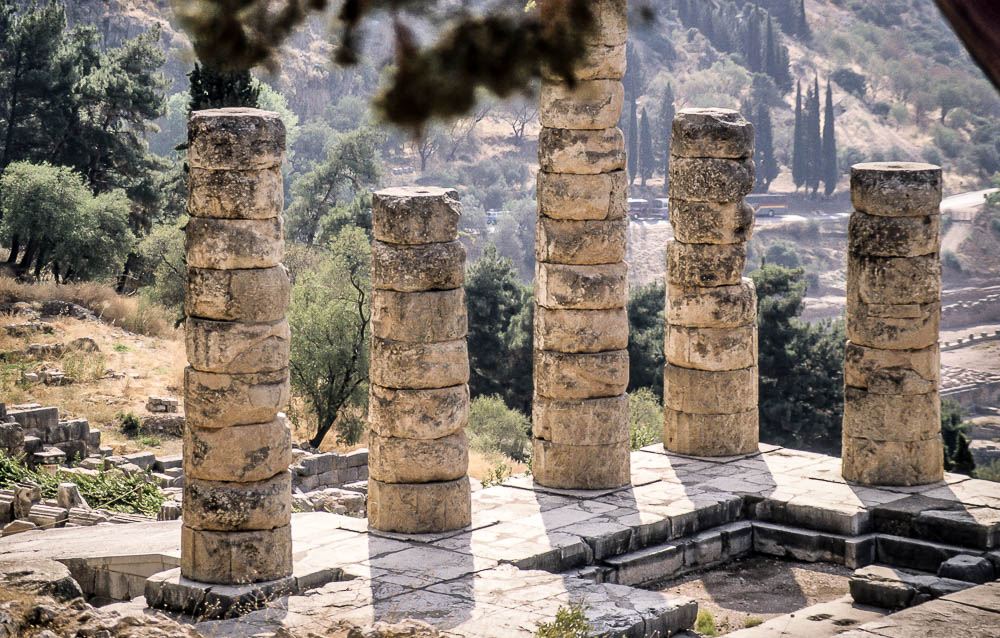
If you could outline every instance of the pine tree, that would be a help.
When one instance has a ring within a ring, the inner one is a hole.
[[[669,168],[670,154],[670,141],[672,129],[672,122],[676,113],[674,103],[674,97],[671,84],[668,82],[664,91],[661,104],[660,117],[661,146],[663,155],[662,158],[662,167],[666,185]]]
[[[794,130],[793,141],[793,163],[792,167],[793,179],[797,189],[806,184],[807,178],[807,164],[805,142],[805,128],[802,99],[801,86],[801,82],[797,82],[797,87]]]
[[[807,187],[812,189],[813,197],[817,194],[822,174],[822,143],[820,121],[820,110],[818,92],[818,77],[814,82],[814,86],[809,88],[807,95],[806,124],[806,133]]]
[[[193,70],[189,73],[190,83],[190,93],[189,112],[206,109],[232,107],[258,107],[260,90],[248,70],[227,72],[196,63]]]
[[[779,167],[774,153],[773,142],[773,133],[770,113],[770,109],[765,103],[758,106],[754,124],[755,128],[755,151],[757,184],[762,192],[767,192],[771,183],[779,175]]]
[[[650,123],[646,109],[643,107],[639,129],[639,170],[641,178],[641,184],[644,188],[648,179],[652,177],[656,163],[654,155]]]
[[[831,85],[828,79],[826,95],[822,141],[822,175],[825,195],[828,196],[835,190],[838,179],[837,158],[835,135],[834,112]]]

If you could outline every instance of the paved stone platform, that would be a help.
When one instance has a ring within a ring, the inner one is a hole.
[[[873,488],[850,484],[840,478],[840,459],[765,445],[755,455],[707,459],[677,456],[657,445],[632,453],[632,487],[591,492],[542,488],[523,475],[473,494],[472,526],[445,534],[403,535],[368,531],[366,520],[322,513],[293,515],[293,547],[296,572],[341,568],[341,579],[302,595],[277,598],[265,608],[231,620],[198,623],[209,636],[265,635],[283,627],[321,633],[339,620],[370,622],[414,617],[425,620],[452,636],[531,636],[538,621],[551,620],[559,606],[573,601],[586,604],[588,617],[603,635],[662,636],[690,627],[697,611],[695,602],[633,588],[691,570],[714,566],[751,552],[860,566],[876,563],[933,572],[941,562],[961,553],[1000,559],[1000,484],[954,475],[928,486]],[[23,533],[0,540],[0,560],[23,557],[69,559],[156,554],[178,556],[181,526],[177,521],[117,527],[105,526]]]

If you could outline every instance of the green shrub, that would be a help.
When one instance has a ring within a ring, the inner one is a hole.
[[[146,447],[159,447],[162,445],[162,441],[159,437],[151,435],[142,436],[137,439],[138,443]]]
[[[530,447],[530,421],[527,416],[516,410],[510,409],[498,395],[473,398],[471,403],[468,430],[471,447],[484,454],[499,453],[516,461],[523,462],[528,458]]]
[[[947,268],[951,268],[959,272],[963,272],[963,267],[959,258],[955,252],[950,250],[947,250],[942,253],[942,263]]]
[[[629,397],[629,421],[631,449],[636,450],[662,441],[663,423],[663,411],[658,399],[650,388],[642,387],[632,392]]]
[[[485,478],[481,482],[482,486],[485,488],[497,485],[501,485],[504,481],[512,475],[513,471],[511,467],[501,460],[490,470]]]
[[[744,621],[744,628],[752,628],[760,625],[764,622],[763,619],[756,617],[748,616]]]
[[[123,411],[117,415],[116,420],[118,423],[119,430],[126,436],[131,437],[135,437],[139,435],[141,428],[141,423],[137,416],[132,411]]]
[[[698,612],[694,628],[696,632],[705,636],[718,636],[718,629],[715,623],[714,616],[709,610],[701,609]]]
[[[1000,460],[997,460],[988,465],[975,468],[973,475],[975,478],[989,481],[1000,482]]]
[[[587,623],[582,604],[572,604],[568,606],[561,606],[557,611],[554,621],[537,623],[537,629],[535,633],[535,638],[587,638],[591,636],[592,627]]]

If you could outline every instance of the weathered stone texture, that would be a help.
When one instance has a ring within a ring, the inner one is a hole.
[[[291,493],[291,473],[287,470],[270,479],[254,482],[208,481],[187,477],[182,506],[184,526],[193,530],[238,531],[268,530],[289,525],[291,516],[291,499],[286,496]]]
[[[596,446],[621,443],[629,439],[628,411],[629,399],[627,394],[618,396],[592,399],[566,400],[554,400],[538,396],[534,397],[533,414],[533,437],[554,443],[587,446]]]
[[[184,429],[183,464],[185,476],[189,479],[200,479],[210,481],[225,481],[246,482],[266,480],[286,470],[292,462],[290,429],[283,416],[269,422],[246,425],[236,425],[224,428],[202,428],[189,425]]]
[[[756,291],[752,280],[743,277],[739,285],[686,288],[667,284],[666,299],[666,323],[676,326],[730,328],[755,323],[757,314],[757,300]]]
[[[866,347],[848,340],[846,346],[844,372],[846,385],[865,389],[872,393],[905,395],[932,392],[938,387],[940,379],[940,356],[939,347],[936,343],[928,348],[916,350],[892,350]]]
[[[744,369],[756,365],[758,352],[757,347],[757,330],[755,324],[724,328],[675,326],[668,323],[665,330],[665,347],[664,352],[668,363],[678,366],[703,370],[735,370]]]
[[[371,368],[370,375],[372,383],[388,388],[408,389],[440,388],[467,383],[469,379],[469,368],[467,344],[464,338],[452,341],[422,344],[407,343],[373,338],[371,350]]]
[[[280,166],[258,170],[209,170],[191,167],[189,179],[188,213],[195,217],[226,219],[269,219],[281,215],[284,203],[283,192],[283,181]]]
[[[369,399],[369,420],[372,431],[379,436],[390,437],[405,437],[413,439],[436,439],[457,433],[467,427],[469,412],[469,390],[466,384],[436,389],[412,390],[402,390],[387,388],[371,384]]]
[[[856,300],[868,304],[902,305],[927,303],[939,301],[941,294],[941,263],[937,253],[913,257],[883,257],[849,254],[847,290],[848,300]]]
[[[291,288],[287,271],[283,265],[270,268],[227,270],[196,268],[188,267],[186,282],[186,314],[190,317],[227,321],[243,321],[251,323],[266,323],[283,319],[289,305]]]
[[[462,478],[468,470],[468,440],[463,430],[453,434],[435,439],[418,439],[393,437],[371,436],[369,442],[369,474],[372,479],[386,483],[426,483],[440,481],[450,481]]]
[[[541,262],[572,265],[597,265],[623,262],[625,256],[627,241],[627,221],[623,219],[604,221],[587,221],[561,220],[539,217],[536,226],[536,261]]]
[[[182,528],[181,543],[181,570],[184,577],[200,582],[226,584],[249,583],[280,579],[292,574],[291,525],[273,529],[244,532],[222,532],[190,529],[185,524]]]
[[[929,164],[906,162],[859,163],[851,167],[851,199],[855,210],[866,214],[892,217],[933,215],[939,213],[942,193],[942,175],[940,167]]]
[[[545,351],[536,349],[534,355],[534,377],[535,391],[538,396],[554,399],[573,400],[618,396],[625,393],[628,382],[628,351],[623,350],[595,353],[573,354]]]
[[[542,82],[540,98],[539,121],[543,127],[561,129],[605,129],[617,126],[624,102],[624,88],[619,80],[588,80],[578,81],[572,89],[567,83],[552,81]]]
[[[627,298],[627,265],[622,263],[595,265],[569,265],[540,263],[536,264],[535,279],[535,300],[540,306],[551,308],[590,310],[617,308],[622,306]]]
[[[672,123],[670,153],[678,157],[698,158],[707,157],[729,159],[738,159],[752,156],[754,146],[754,131],[752,126],[738,111],[718,108],[692,108],[679,110]]]
[[[852,342],[869,347],[893,350],[916,350],[930,347],[938,341],[940,321],[940,302],[927,304],[914,304],[899,306],[888,306],[872,305],[857,303],[854,308],[848,308],[847,319],[847,336]]]
[[[547,173],[540,170],[537,176],[537,194],[539,214],[553,219],[588,220],[623,219],[627,212],[627,193],[628,181],[626,171],[620,170],[594,175],[578,175],[566,173]]]
[[[391,290],[402,292],[415,292],[437,290],[448,290],[461,287],[464,283],[464,271],[466,255],[464,246],[458,240],[445,242],[407,246],[390,244],[376,240],[372,244],[372,284],[374,289]]]
[[[921,441],[882,441],[851,437],[845,435],[843,439],[842,462],[842,471],[845,479],[868,485],[893,485],[906,486],[930,483],[943,479],[943,463],[942,442],[940,436]]]
[[[688,201],[671,198],[668,205],[670,221],[674,231],[675,239],[685,243],[708,244],[734,244],[746,242],[750,239],[755,223],[755,210],[744,201],[718,203],[714,202]]]
[[[612,350],[622,350],[627,348],[629,331],[627,311],[624,307],[604,310],[578,310],[550,309],[543,306],[537,306],[534,320],[534,343],[536,348],[567,353],[593,353]]]
[[[605,173],[625,169],[625,151],[623,134],[619,128],[612,128],[597,130],[582,130],[542,128],[538,139],[540,169],[550,173],[569,173],[585,175]]]
[[[928,393],[904,395],[871,393],[859,388],[847,387],[845,393],[843,436],[886,441],[913,441],[930,439],[941,432],[940,397],[936,390]]]
[[[884,257],[913,257],[938,253],[940,249],[941,231],[941,214],[932,215],[888,218],[854,211],[850,217],[848,236],[848,251],[853,254]]]
[[[373,290],[371,305],[371,323],[374,336],[381,339],[414,343],[428,343],[461,339],[466,336],[468,327],[465,292],[462,287],[451,290],[407,293],[384,290]]]
[[[753,410],[732,414],[698,414],[675,410],[668,407],[664,407],[664,445],[669,451],[697,456],[731,456],[756,452],[758,447],[758,411],[755,406]]]
[[[596,28],[594,33],[589,37],[592,42],[609,46],[622,45],[626,43],[628,19],[627,3],[623,0],[594,0],[588,3],[594,19]]]
[[[671,199],[675,198],[688,201],[715,202],[736,202],[753,190],[755,179],[755,166],[752,158],[739,159],[697,158],[676,157],[672,155],[669,167],[669,178],[668,191]]]
[[[188,317],[186,332],[186,350],[189,364],[198,371],[234,374],[250,374],[285,370],[288,364],[290,333],[287,321],[253,324],[213,321]]]
[[[602,79],[610,79],[619,80],[625,75],[627,62],[625,44],[607,45],[600,43],[584,44],[584,52],[573,68],[573,77],[579,81]],[[565,81],[565,78],[543,63],[542,70],[543,79],[547,81]]]
[[[740,370],[716,371],[697,370],[668,364],[664,368],[664,401],[666,406],[678,411],[693,414],[733,414],[756,409],[758,397],[758,369],[756,365]]]
[[[598,489],[618,487],[627,484],[630,479],[630,450],[627,440],[605,445],[583,445],[564,443],[556,443],[538,438],[533,439],[532,470],[533,479],[542,485],[555,488],[578,489]]]
[[[287,405],[290,393],[290,387],[287,368],[271,372],[240,374],[232,374],[203,372],[188,366],[185,370],[185,419],[189,425],[202,428],[223,428],[234,425],[271,422]]]
[[[406,533],[421,533],[451,531],[471,524],[471,494],[468,477],[463,477],[453,481],[426,483],[387,483],[376,480],[369,480],[368,504],[368,517],[370,525],[378,530]]]
[[[285,129],[279,114],[255,109],[229,108],[197,111],[191,113],[188,124],[188,138],[187,161],[192,168],[238,171],[243,170],[256,170],[280,167],[285,160]]]
[[[192,217],[187,223],[186,240],[187,266],[195,268],[222,269],[239,269],[270,268],[280,264],[283,254],[284,242],[282,217],[249,220],[205,218]]]
[[[396,187],[373,192],[373,234],[377,240],[394,244],[425,244],[450,242],[456,238],[461,211],[457,190],[437,187]]]
[[[725,286],[736,285],[741,283],[746,261],[746,252],[744,244],[687,244],[672,239],[667,245],[667,264],[666,277],[669,284],[686,288]]]

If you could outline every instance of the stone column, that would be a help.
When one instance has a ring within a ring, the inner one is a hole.
[[[845,479],[871,485],[919,485],[941,480],[943,474],[939,387],[940,373],[938,337],[941,307],[940,231],[941,168],[929,164],[888,162],[859,164],[852,167],[851,182],[852,213],[848,234],[847,319],[842,467]]]
[[[283,192],[281,168],[285,155],[285,130],[278,114],[252,109],[220,109],[193,112],[189,121],[188,160],[190,166],[187,238],[186,343],[188,365],[185,374],[184,486],[181,567],[183,577],[206,583],[242,584],[286,578],[292,571],[291,532],[291,445],[289,428],[281,411],[288,401],[289,328],[285,318],[291,292],[287,273],[281,262],[283,254]]]
[[[616,127],[625,98],[621,79],[625,73],[626,0],[599,0],[590,4],[598,25],[583,60],[576,69],[577,85],[571,90],[561,78],[544,77],[541,88],[537,219],[534,336],[534,389],[532,473],[537,484],[559,488],[592,489],[625,486],[630,480],[628,412],[628,344],[626,240],[627,179],[623,133]]]
[[[465,249],[457,239],[460,206],[455,189],[421,188],[388,188],[373,195],[372,293],[371,320],[373,335],[370,366],[369,439],[369,485],[368,514],[370,525],[378,530],[408,533],[444,532],[468,526],[471,521],[471,496],[468,475],[468,442],[464,431],[469,416],[469,364],[466,340],[467,316],[464,287]]]
[[[669,451],[698,456],[725,456],[752,453],[758,449],[756,293],[752,281],[742,276],[746,263],[746,245],[754,226],[754,211],[742,198],[754,188],[753,127],[736,111],[724,109],[682,109],[672,123],[669,175],[669,214],[675,237],[667,246],[664,396],[664,445]]]

